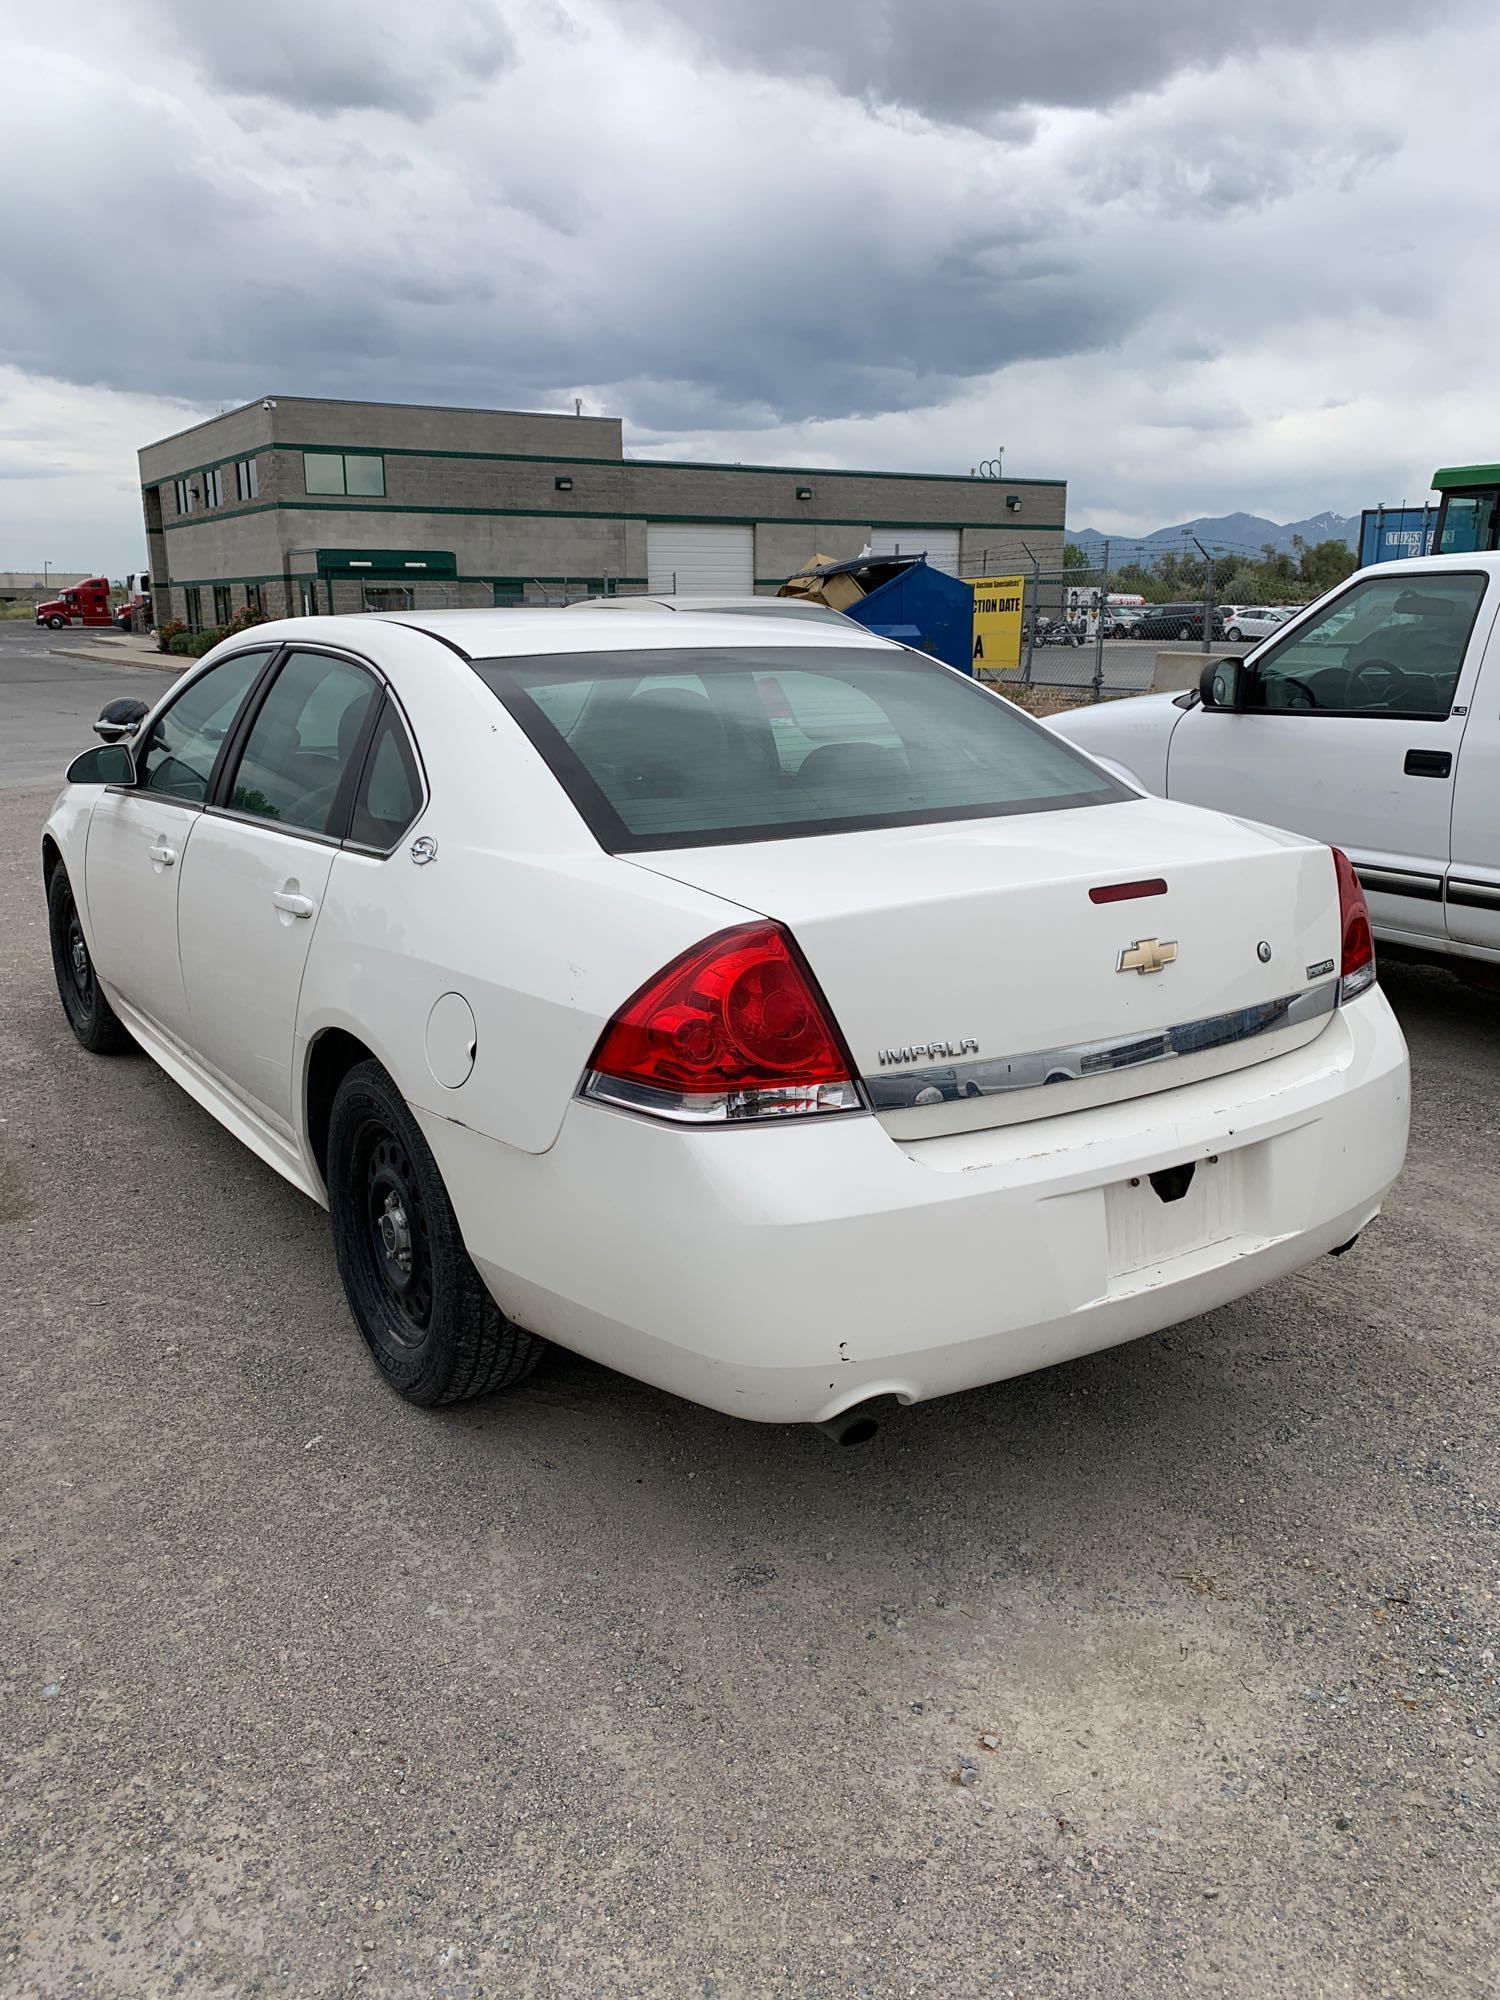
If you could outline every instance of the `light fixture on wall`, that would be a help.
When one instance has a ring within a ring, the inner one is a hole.
[[[802,501],[812,500],[814,489],[810,486],[798,486],[795,490],[797,500]]]
[[[1022,504],[1021,497],[1016,494],[1009,494],[1006,499],[1006,506],[1009,511],[1020,512]]]
[[[567,475],[556,475],[554,481],[555,490],[565,492],[573,490],[574,483],[572,477]]]

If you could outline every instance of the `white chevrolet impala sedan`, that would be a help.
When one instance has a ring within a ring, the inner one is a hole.
[[[1354,1240],[1402,1166],[1408,1119],[1407,1051],[1378,984],[1365,902],[1344,857],[1319,842],[1147,796],[964,675],[849,625],[678,611],[589,619],[522,609],[272,623],[217,647],[154,704],[111,704],[46,823],[42,855],[59,994],[75,1036],[100,1054],[136,1043],[265,1162],[330,1211],[337,1261],[357,1329],[391,1387],[425,1405],[514,1385],[553,1341],[690,1399],[751,1419],[828,1421],[845,1438],[869,1433],[874,1398],[913,1401],[993,1381],[1132,1338],[1219,1306]]]

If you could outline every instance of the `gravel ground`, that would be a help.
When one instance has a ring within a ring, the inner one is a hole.
[[[143,1058],[90,1059],[69,1040],[51,985],[34,842],[50,793],[0,794],[0,1212],[8,1362],[0,1392],[0,1989],[10,1996],[513,1995],[1488,1995],[1497,1963],[1496,1739],[1500,1032],[1496,1006],[1435,973],[1388,974],[1415,1052],[1416,1118],[1411,1168],[1360,1248],[1208,1318],[1068,1367],[906,1412],[866,1450],[840,1453],[814,1432],[738,1425],[561,1354],[513,1397],[435,1415],[406,1408],[376,1382],[341,1302],[323,1216],[253,1159]]]

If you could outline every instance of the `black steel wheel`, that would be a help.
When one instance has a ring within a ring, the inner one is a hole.
[[[547,1341],[513,1324],[495,1303],[467,1255],[441,1175],[424,1136],[388,1073],[373,1060],[351,1068],[339,1086],[330,1117],[327,1177],[336,1258],[352,1315],[377,1365],[393,1389],[424,1407],[461,1400],[513,1386],[531,1372],[546,1351]]]
[[[99,985],[67,872],[59,861],[48,883],[49,932],[55,976],[61,1003],[75,1038],[91,1053],[115,1054],[130,1046],[130,1038]]]

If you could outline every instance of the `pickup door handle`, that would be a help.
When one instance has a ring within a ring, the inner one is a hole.
[[[1439,778],[1448,778],[1452,769],[1452,753],[1446,750],[1418,749],[1414,748],[1407,751],[1404,762],[1404,774],[1412,776]]]
[[[274,891],[271,900],[277,909],[296,918],[310,919],[314,913],[315,904],[312,898],[302,894],[286,891]]]
[[[177,857],[175,849],[164,842],[159,841],[152,844],[149,850],[150,857],[155,862],[165,866],[173,866]]]

